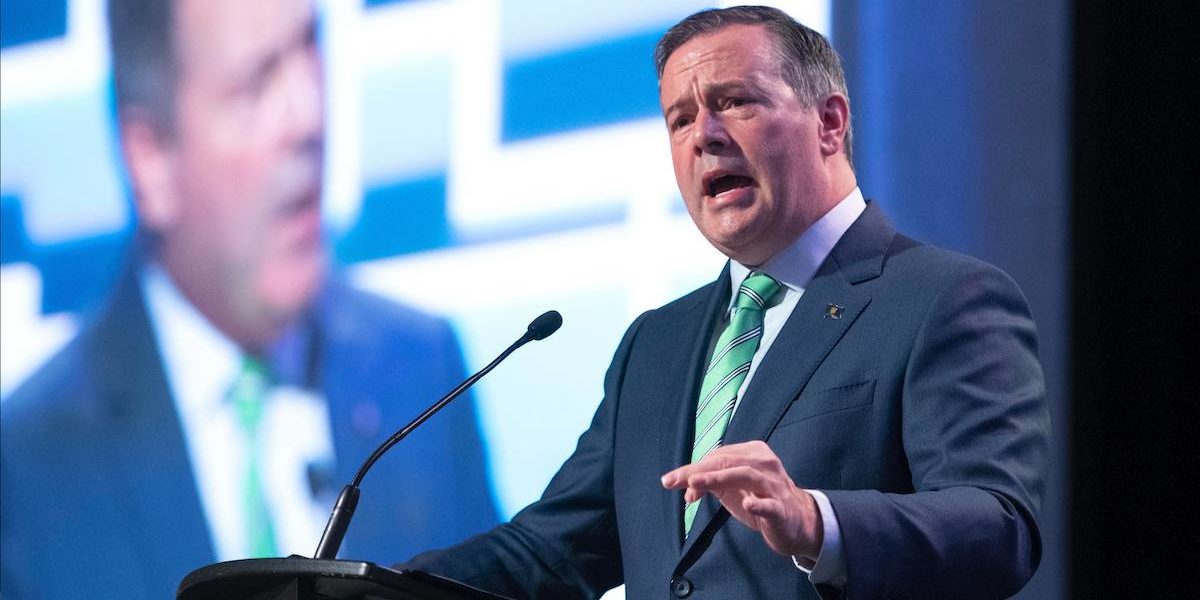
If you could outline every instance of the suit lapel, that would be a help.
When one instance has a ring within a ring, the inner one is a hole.
[[[789,406],[800,393],[819,365],[870,302],[870,296],[852,287],[835,271],[815,278],[799,301],[767,355],[762,360],[726,433],[725,445],[766,439]],[[828,315],[830,310],[837,310],[841,317],[833,318]],[[841,309],[828,309],[831,304]]]
[[[400,415],[411,416],[396,408],[407,403],[420,404],[423,399],[399,397],[396,390],[403,389],[395,380],[396,367],[382,364],[382,358],[399,361],[393,350],[378,346],[380,334],[361,329],[366,321],[350,318],[346,302],[350,293],[340,280],[334,279],[326,284],[310,316],[308,383],[324,397],[333,445],[333,465],[317,482],[317,497],[330,506],[343,485],[350,483],[363,463],[398,424],[388,418]],[[389,546],[381,542],[381,531],[397,530],[397,522],[384,520],[397,511],[381,510],[384,504],[377,499],[368,505],[360,505],[354,524],[342,546],[340,556],[364,556],[385,551]],[[367,477],[367,486],[403,486],[397,481],[382,482]],[[405,472],[394,476],[405,477]],[[389,408],[384,402],[394,404]]]
[[[139,289],[131,269],[122,279],[107,312],[98,324],[87,350],[95,367],[101,395],[94,418],[111,441],[97,451],[109,455],[104,462],[114,467],[111,479],[117,497],[126,507],[127,518],[116,535],[128,541],[144,562],[157,566],[144,572],[181,578],[192,570],[214,561],[211,539],[195,485],[183,435]],[[153,581],[150,590],[159,584]]]
[[[690,348],[687,360],[671,363],[678,367],[663,374],[671,384],[667,389],[682,390],[682,396],[662,399],[663,406],[659,431],[672,433],[660,436],[660,469],[663,474],[685,463],[690,455],[694,422],[695,399],[698,394],[702,371],[708,360],[707,354],[713,326],[728,302],[730,289],[728,263],[707,295],[700,297],[695,303],[680,307],[665,316],[664,330],[679,340],[677,348]],[[672,539],[677,550],[683,546],[683,492],[664,490],[662,507],[664,522],[674,525]]]
[[[724,441],[726,445],[767,438],[825,358],[870,303],[871,299],[865,288],[856,285],[881,275],[887,249],[895,235],[895,230],[873,203],[869,203],[866,210],[844,235],[818,270],[755,373],[728,427]],[[694,522],[692,532],[684,542],[682,556],[686,558],[700,539],[707,539],[728,519],[728,513],[712,495],[705,495]]]
[[[824,359],[871,301],[866,289],[856,285],[881,274],[886,251],[895,233],[874,204],[870,205],[834,248],[817,272],[759,367],[744,396],[743,403],[732,419],[725,438],[727,444],[766,439]]]
[[[374,344],[368,332],[351,330],[352,325],[339,310],[340,297],[346,293],[340,281],[333,280],[326,285],[319,297],[309,322],[312,337],[308,349],[308,385],[325,396],[334,450],[335,476],[328,491],[334,494],[353,479],[361,464],[387,435],[394,423],[383,423],[384,414],[379,399],[380,390],[390,389],[379,383],[391,377],[392,371],[377,364],[379,356],[386,355],[383,348],[366,351],[350,352],[346,347],[347,342],[363,345]]]

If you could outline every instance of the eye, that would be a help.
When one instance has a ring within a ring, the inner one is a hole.
[[[689,116],[681,116],[672,121],[670,127],[671,131],[676,131],[685,127],[692,123],[692,118]]]
[[[239,88],[240,94],[248,98],[255,99],[261,96],[266,86],[267,78],[264,73],[256,73],[242,82]]]
[[[728,109],[737,108],[749,104],[751,100],[741,97],[728,97],[722,103],[722,109]]]
[[[244,100],[257,101],[267,90],[278,64],[278,60],[273,57],[269,57],[260,63],[251,71],[243,76],[235,88],[236,95]]]

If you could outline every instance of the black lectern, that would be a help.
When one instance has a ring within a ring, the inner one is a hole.
[[[191,572],[180,584],[176,600],[489,600],[509,600],[504,597],[470,587],[457,581],[414,570],[393,570],[367,562],[343,560],[324,560],[294,556],[287,558],[249,559],[213,564]]]

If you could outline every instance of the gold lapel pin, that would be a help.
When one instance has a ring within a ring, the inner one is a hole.
[[[826,306],[824,315],[822,316],[825,318],[840,319],[842,316],[845,310],[843,306],[831,303]]]

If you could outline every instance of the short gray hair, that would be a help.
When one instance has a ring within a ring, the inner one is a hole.
[[[782,76],[804,105],[811,107],[832,93],[838,93],[850,100],[839,56],[825,37],[795,20],[779,9],[762,6],[739,6],[730,8],[706,10],[690,15],[669,29],[659,40],[654,51],[654,60],[660,85],[666,62],[672,54],[688,41],[696,37],[714,32],[730,25],[761,25],[774,37],[780,57]],[[852,168],[852,127],[848,122],[843,148]]]

